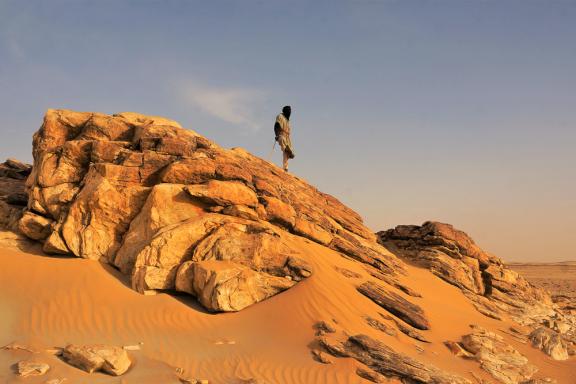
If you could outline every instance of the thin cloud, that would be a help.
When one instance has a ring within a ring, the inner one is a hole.
[[[193,83],[189,83],[183,88],[181,92],[185,102],[197,108],[210,115],[229,123],[247,128],[253,131],[259,130],[261,125],[256,117],[257,106],[262,104],[262,101],[265,95],[262,91],[244,88],[227,88],[215,87]]]

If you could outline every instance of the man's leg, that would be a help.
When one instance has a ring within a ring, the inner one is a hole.
[[[287,173],[288,169],[288,164],[289,156],[287,151],[283,151],[283,168]]]

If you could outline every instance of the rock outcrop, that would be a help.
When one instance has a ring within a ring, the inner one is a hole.
[[[528,330],[520,337],[556,360],[566,359],[575,349],[576,319],[559,310],[546,291],[536,288],[498,259],[479,248],[470,237],[448,225],[429,221],[421,226],[401,226],[375,234],[363,225],[361,217],[333,197],[241,149],[226,149],[166,118],[129,113],[110,115],[49,109],[33,141],[34,167],[10,160],[0,166],[0,225],[41,243],[45,253],[79,257],[110,264],[129,277],[133,289],[139,292],[174,291],[192,294],[208,311],[236,312],[290,288],[315,274],[314,254],[302,250],[313,242],[336,251],[343,257],[364,264],[359,268],[333,266],[358,293],[358,298],[378,311],[358,318],[366,328],[353,331],[341,329],[336,318],[316,324],[316,339],[310,346],[313,359],[323,364],[332,364],[339,358],[354,358],[359,376],[377,383],[391,377],[409,383],[464,384],[470,381],[393,350],[384,340],[389,337],[401,342],[406,336],[423,343],[415,346],[436,344],[425,298],[410,286],[405,262],[426,268],[445,281],[459,288],[480,313],[495,319],[512,320]],[[476,326],[460,340],[444,343],[455,356],[475,360],[499,382],[510,384],[534,382],[535,367],[499,335]],[[116,346],[68,346],[62,350],[62,359],[89,372],[100,370],[113,375],[122,375],[132,364],[125,350]]]
[[[430,325],[429,321],[426,317],[423,310],[417,305],[408,301],[398,294],[388,290],[384,286],[371,282],[365,282],[358,287],[357,290],[380,306],[406,323],[418,329],[425,330],[429,329]]]
[[[480,312],[488,316],[498,319],[508,316],[518,323],[526,325],[536,325],[556,316],[557,314],[549,294],[543,290],[533,286],[516,272],[506,267],[500,259],[480,249],[468,235],[461,231],[454,229],[451,225],[435,222],[426,222],[422,226],[410,225],[401,225],[389,230],[378,233],[380,243],[399,256],[410,262],[427,268],[437,276],[460,288]]]
[[[35,242],[21,234],[19,230],[19,222],[22,216],[28,201],[28,196],[25,190],[25,178],[31,173],[32,166],[13,159],[9,159],[5,162],[0,164],[0,247],[6,247],[15,248],[28,251],[34,251],[38,248]]]
[[[0,164],[0,229],[11,230],[15,231],[18,227],[18,222],[22,216],[22,212],[28,201],[28,197],[25,191],[25,180],[31,172],[32,166],[13,159],[9,159],[5,162]]]
[[[441,370],[433,366],[421,362],[394,350],[384,343],[369,336],[360,334],[349,336],[340,330],[331,329],[326,332],[322,332],[317,338],[318,349],[314,350],[318,356],[325,352],[335,357],[353,358],[364,366],[357,371],[360,376],[374,382],[384,382],[384,378],[395,378],[407,383],[456,384],[470,384],[469,380]]]
[[[132,113],[109,115],[58,110],[49,110],[39,131],[34,135],[33,146],[34,166],[27,183],[28,198],[27,209],[19,223],[19,230],[32,239],[43,242],[44,251],[53,254],[67,254],[112,264],[131,277],[132,285],[138,291],[175,290],[193,294],[210,311],[236,311],[287,289],[313,273],[312,268],[290,245],[292,235],[301,236],[365,263],[382,274],[391,275],[402,273],[402,263],[375,241],[375,235],[363,225],[360,216],[329,195],[323,193],[299,179],[241,149],[224,149],[193,131],[181,128],[179,124],[169,119]]]
[[[529,338],[533,346],[541,350],[555,360],[566,360],[569,358],[567,346],[567,342],[563,339],[562,335],[552,329],[541,326],[530,333]]]
[[[569,352],[576,343],[576,316],[554,304],[548,292],[534,286],[516,272],[509,268],[498,258],[480,249],[469,236],[447,224],[435,222],[426,222],[422,226],[404,225],[378,233],[380,243],[408,262],[427,268],[433,273],[449,283],[459,287],[480,313],[496,319],[508,318],[530,329],[526,335],[520,335],[525,342],[529,340],[532,345],[556,360],[566,360],[569,356]],[[530,377],[526,372],[517,375],[505,373],[491,373],[503,382],[519,382]],[[490,343],[501,343],[499,336],[484,332],[484,337],[478,332],[467,337],[471,340],[491,339]],[[512,354],[516,362],[524,359]],[[486,362],[481,362],[484,368],[491,366]]]
[[[477,360],[482,368],[489,373],[500,382],[506,384],[516,384],[523,383],[528,380],[537,372],[537,368],[529,363],[528,359],[511,346],[505,342],[502,336],[478,326],[472,326],[472,333],[463,337],[460,344],[465,350],[471,354],[473,359]],[[470,357],[465,354],[464,357]]]

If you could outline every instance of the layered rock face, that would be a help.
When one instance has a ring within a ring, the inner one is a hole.
[[[34,168],[27,182],[28,200],[27,209],[19,223],[20,230],[30,238],[43,242],[45,253],[68,254],[112,264],[131,277],[133,287],[141,292],[153,290],[177,290],[195,295],[206,308],[216,311],[235,311],[285,290],[314,272],[290,245],[290,236],[298,235],[333,249],[391,275],[402,271],[401,263],[375,240],[375,235],[363,225],[360,216],[330,196],[241,149],[224,149],[193,131],[181,128],[178,123],[164,118],[128,113],[109,115],[49,109],[33,141]]]
[[[455,229],[451,225],[435,222],[426,222],[422,226],[410,225],[401,225],[389,230],[378,233],[379,242],[398,255],[417,265],[425,267],[444,280],[460,288],[472,300],[479,311],[491,317],[501,319],[505,316],[509,316],[516,322],[526,325],[536,324],[556,315],[552,301],[548,293],[530,284],[516,272],[506,267],[500,259],[480,249],[466,233]]]
[[[576,343],[576,319],[569,311],[564,311],[552,302],[549,293],[532,285],[516,272],[505,266],[500,259],[480,249],[469,236],[447,224],[435,222],[426,222],[422,226],[404,225],[378,233],[379,241],[397,255],[414,264],[428,268],[432,272],[449,283],[459,287],[472,302],[478,311],[490,317],[498,319],[509,318],[521,325],[528,327],[532,331],[519,336],[526,343],[529,339],[533,345],[557,360],[564,360],[568,358],[568,352]]]

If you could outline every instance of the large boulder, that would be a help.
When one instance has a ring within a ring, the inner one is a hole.
[[[239,148],[228,150],[169,119],[132,113],[106,114],[49,109],[33,141],[34,168],[16,171],[30,173],[27,182],[27,211],[20,222],[21,231],[32,239],[42,241],[44,252],[71,255],[112,264],[131,277],[132,287],[140,292],[155,290],[176,290],[191,293],[208,309],[214,311],[236,311],[285,290],[314,273],[306,260],[311,255],[301,255],[292,244],[294,235],[303,237],[363,262],[382,273],[391,276],[403,271],[402,262],[375,241],[377,237],[364,225],[359,215],[331,196],[319,191],[302,180]]]

